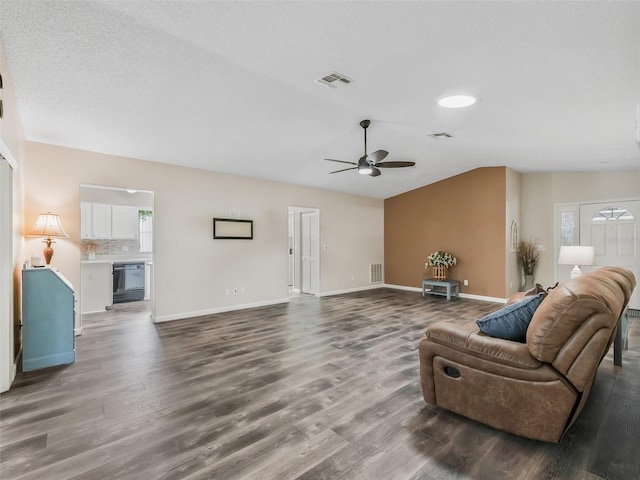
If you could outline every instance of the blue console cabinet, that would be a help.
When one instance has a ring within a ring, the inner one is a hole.
[[[54,269],[46,268],[31,268],[22,270],[22,284],[23,344],[22,367],[24,372],[52,366],[73,363],[75,359],[75,340],[74,331],[75,309],[75,297],[72,285],[64,276]]]

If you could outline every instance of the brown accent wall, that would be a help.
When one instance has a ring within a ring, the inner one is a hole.
[[[419,288],[426,273],[424,267],[428,255],[437,250],[445,250],[455,255],[459,263],[450,269],[450,277],[460,280],[461,291],[465,293],[502,298],[506,297],[505,284],[505,259],[506,237],[505,231],[506,167],[489,167],[476,169],[400,195],[386,199],[384,205],[384,235],[385,283]],[[463,286],[463,279],[469,280],[469,287]]]

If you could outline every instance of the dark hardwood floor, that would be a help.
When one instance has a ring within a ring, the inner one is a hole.
[[[558,445],[536,442],[501,432],[424,403],[419,388],[417,346],[427,324],[439,320],[459,321],[478,317],[500,305],[464,299],[422,298],[419,293],[382,289],[323,298],[301,296],[286,304],[152,325],[147,314],[132,304],[105,313],[84,316],[84,334],[77,338],[77,362],[73,365],[18,375],[10,391],[0,396],[0,475],[1,479],[373,479],[639,479],[640,468],[640,318],[630,318],[629,350],[624,352],[622,368],[614,366],[611,351],[601,365],[590,399],[575,425]]]

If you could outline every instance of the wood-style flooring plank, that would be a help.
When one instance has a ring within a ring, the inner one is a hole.
[[[480,317],[501,305],[466,299],[423,298],[419,293],[381,288],[374,290],[320,298],[302,295],[285,304],[205,316],[154,325],[149,319],[148,302],[125,303],[107,312],[83,316],[83,335],[76,339],[77,363],[18,375],[10,391],[0,395],[0,478],[18,479],[242,479],[403,479],[500,478],[536,480],[542,478],[638,480],[640,473],[640,318],[629,319],[629,349],[623,353],[623,367],[614,367],[611,352],[604,358],[588,402],[574,426],[557,445],[518,438],[424,403],[420,390],[417,346],[428,324],[442,320],[457,323]]]

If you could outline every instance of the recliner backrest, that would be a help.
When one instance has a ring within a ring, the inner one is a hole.
[[[593,381],[595,371],[611,343],[618,320],[629,299],[635,285],[635,278],[629,270],[604,267],[560,285],[553,289],[537,309],[527,331],[527,345],[532,356],[543,362],[550,363],[561,373],[581,392]]]

